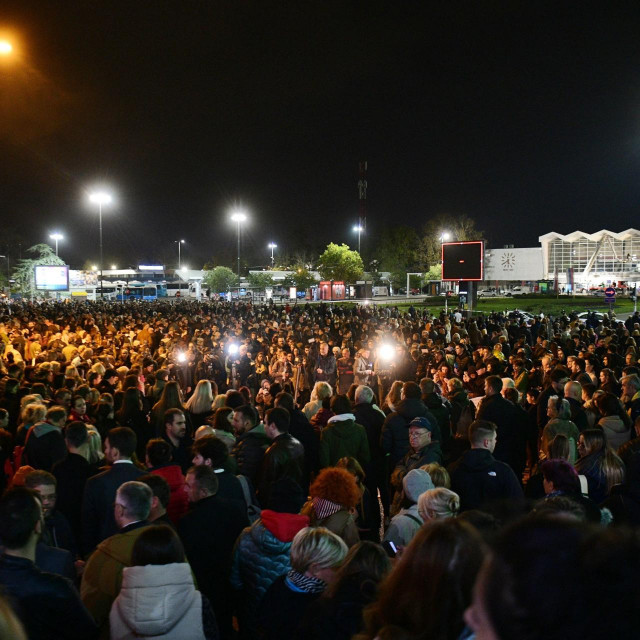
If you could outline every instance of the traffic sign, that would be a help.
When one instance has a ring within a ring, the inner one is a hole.
[[[616,292],[614,287],[607,287],[605,290],[605,302],[608,303],[615,303]]]

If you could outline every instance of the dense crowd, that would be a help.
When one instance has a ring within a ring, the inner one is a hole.
[[[638,636],[640,609],[640,313],[620,322],[607,315],[536,317],[498,313],[466,317],[458,310],[435,317],[425,309],[326,304],[285,306],[214,302],[95,303],[10,301],[0,306],[0,586],[0,638],[218,638],[395,639],[630,638]]]

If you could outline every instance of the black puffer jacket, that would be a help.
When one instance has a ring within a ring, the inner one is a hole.
[[[381,447],[384,453],[390,455],[389,468],[393,469],[409,450],[408,425],[414,417],[426,417],[433,426],[434,431],[439,431],[435,417],[429,411],[423,402],[417,398],[408,398],[400,402],[396,411],[388,415],[383,426],[381,436]]]

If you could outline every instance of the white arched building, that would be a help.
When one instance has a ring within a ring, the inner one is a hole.
[[[542,251],[544,279],[555,280],[564,285],[570,284],[572,277],[576,290],[626,283],[626,286],[633,286],[640,278],[640,231],[632,228],[619,233],[603,230],[591,234],[578,231],[567,234],[551,232],[539,237]]]

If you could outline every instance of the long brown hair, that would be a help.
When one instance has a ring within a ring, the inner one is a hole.
[[[381,586],[378,599],[364,611],[365,632],[355,636],[356,640],[370,640],[382,634],[391,627],[400,628],[412,637],[433,640],[453,640],[458,638],[464,627],[463,614],[471,601],[472,589],[484,555],[484,548],[479,533],[467,522],[452,518],[432,522],[422,527],[408,546],[397,565]]]

